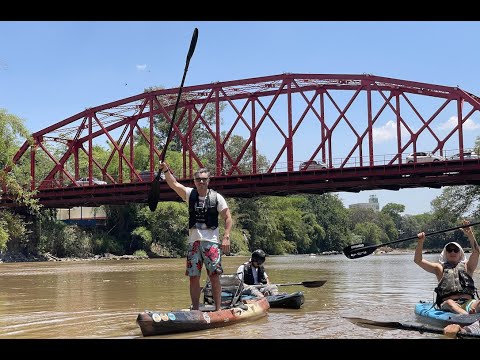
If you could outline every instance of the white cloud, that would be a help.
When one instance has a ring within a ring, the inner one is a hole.
[[[390,120],[382,126],[373,128],[373,139],[374,143],[380,143],[389,141],[397,138],[397,126],[395,121]],[[408,134],[406,129],[402,123],[401,127],[401,131],[402,137]]]
[[[137,70],[142,71],[144,71],[145,70],[147,66],[146,64],[141,64],[143,65],[136,65]]]
[[[456,116],[452,116],[445,122],[439,126],[440,131],[441,130],[451,130],[457,126],[458,122],[458,117]],[[480,128],[480,124],[475,123],[475,121],[470,118],[468,118],[463,124],[463,129],[468,130],[473,130],[478,129]]]

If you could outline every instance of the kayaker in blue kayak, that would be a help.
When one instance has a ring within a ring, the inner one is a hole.
[[[435,289],[436,295],[436,304],[441,310],[448,311],[460,314],[466,314],[480,312],[480,301],[475,299],[476,294],[478,299],[478,296],[472,276],[478,264],[480,252],[479,246],[476,240],[471,227],[460,228],[468,238],[470,242],[472,253],[467,261],[463,248],[456,242],[450,242],[446,244],[440,255],[438,264],[423,259],[423,245],[425,238],[425,232],[417,234],[419,240],[415,251],[414,262],[428,272],[435,274],[439,283]],[[469,225],[468,221],[464,220],[462,225]]]
[[[201,168],[194,173],[194,183],[197,188],[186,187],[178,182],[171,172],[169,165],[165,162],[159,162],[160,170],[164,173],[167,184],[188,204],[189,214],[189,237],[188,241],[186,273],[190,280],[190,293],[192,305],[192,310],[198,310],[201,290],[200,283],[201,271],[204,263],[211,283],[216,310],[221,310],[221,286],[219,277],[223,272],[221,261],[222,252],[229,255],[230,249],[230,234],[232,226],[232,217],[227,204],[223,196],[208,187],[210,176],[209,169]],[[220,238],[218,216],[220,215],[225,220],[224,236]]]
[[[463,327],[457,324],[451,324],[447,325],[444,329],[444,334],[449,337],[455,338],[459,332],[462,333],[467,333],[471,334],[480,335],[480,325],[479,321],[477,321],[470,325],[468,325]]]
[[[260,249],[256,249],[251,255],[251,258],[237,269],[237,274],[238,278],[244,281],[244,289],[242,293],[244,295],[251,295],[257,297],[261,297],[278,294],[278,287],[275,285],[270,283],[270,281],[263,265],[267,256],[264,251]],[[260,287],[254,285],[262,285]]]

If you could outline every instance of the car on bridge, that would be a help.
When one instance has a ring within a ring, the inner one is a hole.
[[[77,180],[76,179],[76,183],[80,186],[89,186],[90,184],[89,179],[88,177],[84,177]],[[108,183],[104,181],[96,179],[97,178],[92,178],[92,185],[105,185]],[[75,186],[76,185],[72,183],[71,186]]]
[[[462,154],[464,155],[464,159],[478,159],[479,157],[480,156],[473,151],[466,151]],[[459,153],[450,157],[451,160],[459,160],[460,158],[460,153]]]
[[[406,157],[406,161],[407,163],[411,163],[415,162],[420,163],[430,162],[443,161],[447,160],[445,157],[436,155],[431,153],[432,152],[416,152],[411,154]]]
[[[144,170],[139,173],[140,177],[141,178],[143,182],[150,182],[150,175],[153,173],[149,171],[151,170]],[[153,174],[152,180],[157,176],[158,172],[154,171]],[[164,174],[162,172],[161,176],[162,180],[164,178]]]
[[[323,162],[318,161],[314,160],[310,160],[308,161],[302,162],[299,167],[299,171],[312,170],[319,170],[326,169],[328,165]]]

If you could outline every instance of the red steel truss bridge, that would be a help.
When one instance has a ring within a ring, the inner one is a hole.
[[[204,166],[205,156],[201,153],[202,145],[196,135],[200,129],[203,135],[203,144],[210,144],[211,187],[230,197],[245,197],[302,193],[357,192],[364,190],[448,186],[480,183],[480,161],[463,155],[473,148],[480,121],[480,98],[459,88],[369,75],[307,74],[281,74],[277,75],[184,87],[173,129],[171,143],[177,143],[183,168],[174,174],[183,184],[193,186],[191,179],[195,170]],[[47,207],[96,206],[106,204],[146,203],[150,185],[163,146],[155,135],[155,122],[162,121],[169,128],[178,88],[153,90],[85,110],[33,134],[31,141],[26,141],[14,156],[13,162],[29,169],[30,181],[26,186],[37,192],[40,203]],[[149,160],[145,170],[135,167],[135,146],[139,140],[147,144]],[[442,161],[422,162],[415,157],[413,162],[406,161],[408,154],[426,151],[442,157]],[[327,164],[325,169],[299,171],[300,162],[315,160]],[[163,182],[160,201],[181,200]],[[0,207],[15,207],[16,203],[9,197],[4,184]],[[94,147],[99,144],[108,148],[109,156],[95,157]],[[87,187],[76,183],[81,178],[87,178]],[[107,184],[95,184],[89,180],[95,177]],[[42,158],[43,167],[37,166]]]

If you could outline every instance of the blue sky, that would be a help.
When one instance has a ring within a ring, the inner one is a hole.
[[[476,95],[480,95],[480,77],[478,37],[480,30],[480,22],[436,22],[432,21],[410,22],[325,21],[321,22],[271,21],[198,21],[124,22],[110,21],[88,22],[79,21],[33,22],[2,21],[0,25],[0,107],[24,119],[29,130],[35,132],[90,107],[141,93],[146,87],[155,86],[173,88],[179,86],[193,29],[199,28],[198,43],[189,67],[185,85],[193,85],[286,73],[349,74],[368,74],[449,86],[457,86]],[[406,205],[406,213],[415,214],[430,211],[430,200],[440,194],[440,190],[422,188],[410,190],[390,191],[367,191],[356,194],[340,193],[345,205],[358,202],[367,202],[370,194],[377,194],[381,207],[390,201]],[[469,131],[470,143],[479,133],[480,119],[473,119]],[[389,131],[387,124],[377,131]]]

